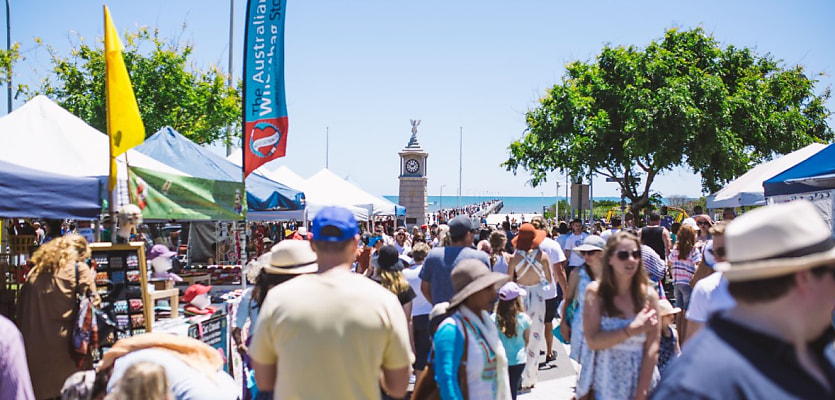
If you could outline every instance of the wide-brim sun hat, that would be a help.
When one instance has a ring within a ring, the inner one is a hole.
[[[523,223],[519,228],[518,232],[511,241],[514,248],[526,251],[539,246],[545,238],[547,234],[545,231],[536,229],[531,223]]]
[[[504,283],[509,280],[509,276],[502,273],[490,271],[486,264],[476,259],[465,259],[457,264],[453,269],[451,275],[452,285],[455,293],[448,303],[450,308],[455,307],[472,295],[488,287]]]
[[[676,314],[682,311],[680,307],[675,307],[666,299],[659,299],[659,314],[662,316]]]
[[[805,200],[798,200],[787,203],[771,205],[753,210],[734,219],[725,229],[726,261],[715,264],[715,270],[722,272],[728,281],[735,282],[758,280],[782,276],[830,263],[835,262],[835,242],[827,225],[815,206]]]
[[[270,262],[263,267],[264,272],[271,274],[281,274],[288,275],[297,274],[314,273],[318,271],[317,257],[316,253],[312,250],[308,241],[288,240],[284,240],[273,246],[270,252]]]
[[[606,246],[606,240],[599,236],[595,235],[591,235],[586,237],[581,245],[574,248],[571,250],[578,253],[582,251],[603,251]]]

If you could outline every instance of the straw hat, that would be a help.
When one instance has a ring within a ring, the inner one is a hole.
[[[806,200],[798,200],[788,203],[771,205],[753,210],[733,220],[725,230],[726,261],[715,264],[715,269],[723,273],[730,282],[757,280],[787,275],[835,261],[835,242],[832,238],[829,228],[814,205]]]
[[[660,315],[663,316],[669,315],[676,314],[682,311],[680,307],[673,307],[671,303],[666,299],[660,299],[659,302]]]
[[[318,271],[317,258],[316,253],[312,250],[308,241],[290,240],[284,240],[272,247],[270,261],[269,265],[265,265],[263,269],[266,273],[273,274],[295,274],[314,273]]]
[[[452,285],[455,291],[455,295],[450,300],[449,308],[452,308],[458,305],[470,296],[488,287],[509,281],[509,276],[505,274],[496,272],[491,272],[487,266],[481,261],[474,259],[465,259],[457,264],[453,269],[451,275]]]
[[[516,236],[511,240],[512,244],[516,249],[527,250],[538,247],[545,238],[546,236],[546,232],[542,230],[537,230],[531,223],[522,223]]]

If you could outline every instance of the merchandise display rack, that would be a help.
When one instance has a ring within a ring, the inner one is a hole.
[[[149,294],[144,242],[132,242],[125,244],[101,243],[91,243],[90,246],[95,274],[96,285],[103,302],[108,302],[113,304],[120,332],[108,337],[99,337],[99,343],[100,351],[110,347],[119,339],[151,331],[153,320],[153,306]]]

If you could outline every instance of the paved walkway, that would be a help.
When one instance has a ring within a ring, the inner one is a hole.
[[[574,395],[574,388],[577,377],[575,364],[568,357],[568,345],[563,345],[555,340],[555,348],[558,354],[556,361],[544,366],[544,354],[541,358],[540,370],[538,372],[538,382],[531,391],[519,394],[517,399],[524,400],[566,400],[571,399]]]

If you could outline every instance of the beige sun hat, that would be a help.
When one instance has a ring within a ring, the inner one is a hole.
[[[669,315],[676,314],[682,311],[680,307],[675,307],[666,299],[659,299],[659,307],[660,315],[663,316]]]
[[[310,246],[310,242],[302,240],[288,240],[286,238],[271,248],[271,254],[270,263],[262,268],[266,273],[273,274],[295,274],[314,273],[318,271],[317,256]]]
[[[457,264],[453,269],[451,273],[451,278],[452,284],[455,294],[449,301],[449,309],[458,305],[470,296],[492,285],[503,284],[509,280],[509,276],[505,274],[497,272],[493,272],[481,261],[474,259],[465,259]]]
[[[728,224],[725,233],[726,261],[715,264],[715,269],[722,272],[729,281],[749,281],[777,277],[812,268],[835,261],[835,245],[829,228],[814,205],[806,200],[798,200],[787,203],[771,205],[753,210],[738,217]]]

